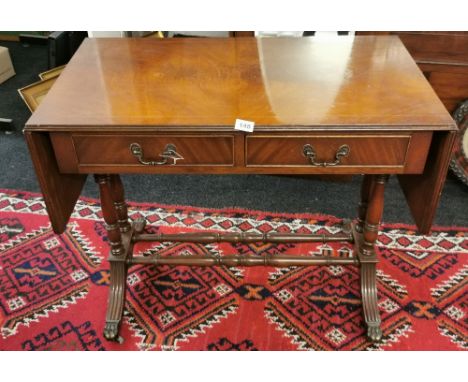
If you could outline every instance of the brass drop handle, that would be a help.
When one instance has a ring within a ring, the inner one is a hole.
[[[156,161],[146,160],[142,157],[144,156],[143,150],[138,143],[132,143],[130,146],[130,150],[133,156],[135,156],[141,164],[153,166],[169,164],[174,165],[176,164],[177,160],[181,160],[185,159],[176,151],[176,146],[172,144],[167,144],[162,154],[158,155],[163,158],[161,161]],[[171,160],[174,162],[170,163],[167,161]]]
[[[303,148],[303,154],[308,158],[310,163],[314,166],[324,167],[333,166],[340,164],[342,158],[348,156],[350,152],[350,148],[347,144],[340,146],[336,152],[335,157],[335,162],[316,162],[316,152],[312,145],[306,144]]]

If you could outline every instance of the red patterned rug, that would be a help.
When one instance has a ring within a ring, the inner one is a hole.
[[[130,269],[125,316],[121,331],[124,342],[120,344],[106,341],[102,336],[109,278],[107,256],[108,248],[98,202],[90,199],[80,199],[65,234],[58,236],[53,234],[40,195],[0,189],[0,350],[7,350],[362,350],[459,350],[467,348],[468,318],[467,278],[468,272],[468,228],[436,228],[431,236],[419,236],[412,227],[404,225],[383,225],[378,244],[378,276],[379,304],[382,316],[383,341],[374,345],[365,339],[357,268],[337,266],[276,269],[271,267],[240,268],[160,267],[137,266]],[[144,216],[150,224],[149,231],[170,233],[206,230],[221,231],[334,233],[339,230],[341,220],[332,216],[259,212],[236,209],[220,210],[151,204],[130,204],[131,218]],[[229,254],[294,254],[331,253],[349,255],[352,249],[347,243],[330,246],[319,244],[236,244],[144,243],[136,246],[136,253],[157,251],[161,254],[203,254],[217,256]]]

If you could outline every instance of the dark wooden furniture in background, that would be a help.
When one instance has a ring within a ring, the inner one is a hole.
[[[452,115],[459,125],[459,130],[451,160],[450,167],[457,177],[468,186],[468,152],[465,147],[468,141],[468,133],[466,129],[468,114],[468,32],[454,31],[427,31],[425,32],[357,32],[356,35],[398,35],[412,56],[447,109]]]
[[[88,35],[88,33],[83,31],[54,31],[49,34],[47,39],[48,49],[48,67],[50,70],[59,66],[66,65],[79,47],[82,42]]]
[[[453,121],[397,37],[360,37],[329,43],[312,38],[166,39],[89,39],[85,41],[27,124],[25,133],[54,232],[63,233],[88,173],[94,174],[100,190],[102,209],[110,244],[111,283],[104,336],[109,339],[117,338],[124,305],[127,268],[136,263],[203,266],[220,265],[240,266],[263,265],[280,266],[326,264],[349,264],[360,266],[364,317],[372,341],[381,339],[380,318],[377,303],[376,272],[377,257],[374,246],[383,209],[384,185],[389,174],[398,174],[418,228],[425,233],[429,232],[445,176],[456,129]],[[295,234],[273,234],[202,233],[186,235],[144,235],[144,221],[129,223],[122,184],[119,177],[120,173],[277,174],[365,174],[356,223],[345,225],[342,234],[327,237]],[[255,256],[189,257],[132,256],[134,242],[145,240],[215,242],[220,241],[352,241],[355,251],[350,257],[330,256]],[[255,121],[255,133],[246,133],[232,129],[236,118]]]
[[[450,167],[456,176],[468,186],[468,153],[466,149],[468,140],[468,133],[466,129],[468,114],[468,32],[396,32],[412,56],[447,109],[452,115],[459,126],[459,130],[451,160]]]
[[[255,36],[255,32],[251,31],[230,31],[229,34],[230,37],[253,37]]]
[[[449,112],[453,113],[458,105],[463,101],[468,99],[468,32],[444,32],[440,31],[436,32],[405,32],[356,32],[356,35],[376,35],[374,34],[398,35],[405,46],[422,71],[437,94]]]

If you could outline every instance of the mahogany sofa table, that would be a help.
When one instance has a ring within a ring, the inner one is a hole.
[[[110,260],[111,281],[104,336],[108,339],[117,339],[124,306],[127,269],[134,264],[209,266],[301,266],[321,264],[352,264],[360,266],[363,307],[368,337],[375,342],[381,338],[380,319],[377,303],[375,242],[382,213],[385,181],[390,174],[397,175],[419,230],[424,233],[429,232],[446,174],[456,129],[455,124],[397,37],[391,36],[376,37],[368,36],[324,41],[311,38],[165,39],[86,39],[25,127],[25,134],[54,231],[59,234],[64,231],[88,173],[94,174],[100,190],[102,210],[111,247]],[[144,221],[129,222],[120,173],[201,174],[364,174],[357,219],[344,228],[343,233],[327,237],[300,234],[204,233],[169,235],[144,235]],[[188,257],[132,256],[134,242],[149,240],[163,241],[230,242],[294,242],[330,240],[354,242],[354,255],[348,258],[275,255],[268,257],[254,256]],[[233,130],[236,118],[256,122],[253,133]]]

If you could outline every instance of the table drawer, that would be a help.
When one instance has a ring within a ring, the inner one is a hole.
[[[176,166],[232,166],[234,162],[233,136],[215,135],[206,136],[194,135],[128,135],[113,135],[75,134],[71,137],[78,167],[95,166],[155,167],[170,166],[175,162]],[[165,153],[169,149],[177,153],[176,160],[172,159],[173,155],[169,155],[165,164]],[[54,146],[60,143],[60,136],[58,140]]]
[[[363,168],[373,167],[404,168],[409,165],[413,167],[422,167],[428,152],[431,137],[431,133],[415,133],[413,134],[362,135],[357,134],[292,136],[288,135],[280,136],[264,136],[260,135],[247,137],[246,142],[246,166],[256,167],[273,166],[306,167]]]

